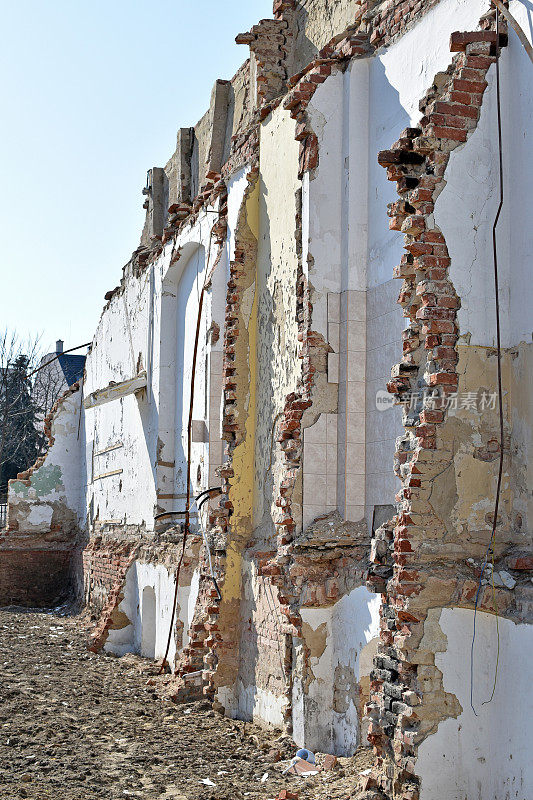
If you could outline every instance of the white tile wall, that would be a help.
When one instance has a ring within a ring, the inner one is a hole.
[[[405,324],[400,308],[395,305],[398,289],[397,281],[391,280],[365,291],[349,290],[339,293],[330,292],[327,296],[327,319],[328,341],[333,351],[328,356],[328,381],[339,384],[338,414],[322,414],[312,426],[304,430],[303,485],[303,520],[304,528],[316,518],[337,508],[346,520],[357,521],[370,513],[373,505],[393,504],[398,485],[393,470],[395,439],[402,431],[400,409],[392,407],[384,412],[377,410],[375,402],[376,391],[385,389],[391,366],[401,358],[401,333]]]
[[[336,440],[337,436],[336,423],[337,414],[321,414],[316,422],[311,426],[304,429],[303,470],[303,523],[304,529],[317,517],[335,510],[337,502],[336,495],[337,462],[336,453]]]
[[[339,386],[338,443],[338,463],[337,490],[339,511],[347,520],[358,521],[364,514],[365,494],[364,476],[365,472],[365,407],[364,403],[366,372],[366,291],[348,290],[341,293],[340,310],[340,353]]]
[[[395,449],[395,440],[403,431],[401,423],[401,408],[391,406],[385,411],[377,411],[375,399],[378,391],[386,390],[386,384],[390,379],[390,368],[402,358],[401,335],[406,323],[400,307],[396,303],[400,282],[393,279],[367,290],[367,356],[366,379],[366,473],[365,490],[367,510],[367,517],[371,517],[373,505],[394,505],[394,497],[399,487],[399,482],[393,472],[393,461]]]
[[[339,352],[333,353],[328,353],[328,382],[339,384]]]

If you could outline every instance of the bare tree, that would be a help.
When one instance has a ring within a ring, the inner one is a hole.
[[[36,407],[36,419],[35,421],[37,429],[42,432],[45,417],[50,413],[56,401],[68,387],[62,368],[56,354],[52,353],[48,353],[41,357],[37,370],[32,378],[32,395],[33,401]]]

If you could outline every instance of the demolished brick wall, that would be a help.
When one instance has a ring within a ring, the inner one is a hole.
[[[258,109],[238,116],[234,114],[230,150],[221,172],[226,181],[239,167],[253,162],[258,153],[258,121],[272,111],[281,101],[298,122],[296,135],[301,144],[300,173],[315,168],[318,157],[317,136],[306,127],[305,108],[317,85],[325,80],[333,67],[355,56],[367,56],[370,51],[368,41],[378,41],[381,46],[389,43],[407,27],[429,10],[433,3],[405,3],[396,5],[383,3],[355,3],[353,21],[348,28],[323,45],[314,60],[298,73],[289,78],[292,60],[290,42],[296,22],[294,14],[295,4],[291,1],[276,4],[274,10],[276,19],[255,27],[250,34],[240,35],[238,39],[263,53],[266,61],[259,59],[258,90]],[[222,183],[216,184],[217,175],[209,173],[203,181],[199,192],[191,204],[179,198],[170,205],[168,218],[162,236],[154,235],[136,250],[129,265],[125,268],[122,288],[129,272],[140,274],[161,255],[162,245],[171,240],[185,224],[191,224],[200,209],[210,202],[213,192],[221,191]],[[267,51],[272,48],[279,50],[279,68],[273,69],[267,57]],[[236,75],[232,82],[238,83],[242,69],[246,76],[251,69],[248,62]],[[108,304],[120,290],[120,286],[106,295]],[[284,100],[283,94],[290,86],[294,86]],[[271,74],[273,82],[269,85]]]
[[[326,0],[303,3],[275,0],[273,20],[264,20],[236,40],[250,46],[250,57],[230,83],[218,82],[210,110],[196,128],[181,129],[176,152],[165,168],[171,190],[164,228],[145,237],[126,268],[120,285],[106,295],[106,313],[132,283],[179,261],[188,236],[210,215],[219,264],[225,247],[228,253],[225,314],[212,331],[223,337],[222,412],[223,465],[219,469],[222,497],[209,505],[207,536],[222,600],[212,582],[205,547],[187,555],[185,587],[198,569],[199,588],[185,646],[178,652],[169,691],[176,701],[208,696],[221,710],[254,718],[245,700],[236,699],[239,685],[252,680],[254,692],[267,694],[286,731],[294,732],[296,692],[308,701],[316,662],[327,647],[325,622],[318,633],[307,624],[308,611],[330,612],[354,591],[363,589],[371,560],[368,589],[381,596],[379,648],[372,673],[358,683],[342,663],[331,678],[334,711],[343,714],[353,701],[360,723],[366,701],[369,738],[375,749],[375,767],[362,786],[368,797],[414,800],[419,797],[418,748],[446,721],[462,713],[457,697],[446,689],[433,642],[441,609],[473,609],[489,520],[465,508],[476,505],[456,442],[460,442],[484,468],[482,494],[489,497],[500,448],[496,414],[487,414],[482,423],[466,411],[451,421],[446,406],[451,393],[478,391],[480,373],[494,387],[494,352],[460,339],[458,315],[462,300],[452,279],[450,250],[435,217],[436,200],[444,192],[450,155],[468,142],[478,125],[489,70],[506,35],[497,43],[493,15],[482,18],[479,30],[452,35],[452,64],[437,76],[421,103],[422,119],[417,127],[408,127],[392,147],[378,155],[399,197],[389,208],[390,229],[406,234],[406,253],[394,274],[403,281],[399,302],[409,322],[403,336],[403,360],[393,368],[389,389],[400,403],[408,404],[394,466],[400,485],[397,515],[372,535],[366,522],[348,523],[336,511],[307,525],[302,522],[304,433],[324,415],[338,413],[337,384],[328,381],[328,356],[332,348],[314,321],[313,253],[303,260],[304,212],[301,184],[296,193],[296,215],[285,223],[299,260],[291,288],[296,302],[286,327],[297,325],[298,347],[293,390],[285,393],[270,428],[268,519],[273,535],[253,523],[256,433],[249,421],[263,412],[255,408],[257,348],[253,302],[258,262],[258,222],[253,221],[265,183],[260,161],[261,138],[275,117],[293,124],[300,184],[312,179],[321,157],[321,125],[313,127],[307,110],[317,88],[349,69],[354,59],[376,60],[438,5],[437,1],[339,2],[333,14]],[[164,562],[172,574],[179,558],[179,545],[168,550],[148,518],[145,525],[95,523],[84,556],[87,601],[100,617],[94,637],[95,650],[108,643],[125,620],[118,619],[128,570],[136,562]],[[505,499],[494,569],[496,588],[484,584],[478,602],[479,612],[494,612],[494,598],[502,619],[531,622],[530,574],[532,564],[523,529],[524,471],[510,456],[518,452],[508,400],[505,443]],[[514,375],[510,388],[515,393],[528,369],[523,346],[504,352],[506,374]],[[229,189],[234,179],[246,181],[234,227],[228,222]],[[164,512],[174,495],[158,488],[154,514]],[[213,140],[209,119],[221,131],[225,114],[225,146]],[[411,397],[424,388],[427,399],[411,407]],[[183,642],[183,619],[175,622],[176,641]],[[158,479],[171,462],[155,464]],[[288,350],[280,369],[294,357]],[[254,664],[245,654],[257,650]],[[328,17],[322,31],[316,21]]]
[[[76,449],[80,398],[80,383],[74,383],[56,402],[44,421],[44,432],[48,442],[48,450],[28,469],[9,481],[8,492],[7,525],[0,533],[0,605],[16,604],[35,606],[46,606],[79,594],[79,568],[80,554],[85,542],[77,510],[70,502],[67,486],[76,482],[75,473],[70,475],[71,459],[67,451]]]
[[[246,436],[246,410],[249,379],[237,381],[239,366],[249,372],[247,355],[250,344],[250,333],[243,317],[241,305],[243,293],[252,286],[255,280],[255,267],[257,252],[257,240],[250,228],[247,212],[247,205],[257,187],[258,176],[257,149],[246,177],[247,183],[237,223],[234,254],[229,266],[225,314],[223,372],[224,399],[223,404],[222,434],[227,445],[229,458],[220,471],[222,483],[222,496],[210,517],[215,552],[222,579],[226,582],[228,564],[227,559],[228,549],[243,549],[244,541],[233,542],[230,518],[234,510],[230,494],[233,475],[232,456],[236,448],[243,443]],[[214,604],[213,592],[210,599],[213,606],[207,620],[209,628],[211,648],[205,662],[207,684],[206,691],[213,696],[221,685],[230,686],[235,682],[238,668],[238,602],[232,591],[227,603]],[[240,576],[233,575],[233,579],[240,588]],[[250,531],[239,531],[241,539]],[[227,591],[223,588],[223,598]]]
[[[486,86],[486,73],[496,59],[496,48],[506,44],[506,34],[487,30],[452,34],[450,46],[457,53],[446,73],[440,73],[420,105],[423,116],[419,128],[407,129],[390,151],[380,152],[379,163],[387,169],[389,180],[395,180],[401,199],[389,207],[390,228],[404,232],[407,252],[394,275],[404,280],[398,301],[410,323],[404,334],[402,362],[393,368],[389,389],[404,406],[405,435],[399,441],[394,467],[403,484],[398,496],[398,515],[376,532],[372,550],[375,571],[369,582],[375,590],[384,592],[381,619],[381,642],[372,677],[373,701],[366,707],[371,719],[369,738],[374,744],[379,768],[365,780],[365,789],[379,788],[387,797],[414,800],[419,797],[419,780],[416,773],[416,750],[427,736],[435,731],[439,719],[458,715],[461,710],[455,697],[444,692],[441,672],[435,665],[435,654],[423,647],[424,625],[430,607],[456,604],[472,608],[476,593],[482,547],[474,547],[451,531],[431,495],[437,477],[452,466],[454,455],[447,430],[449,398],[462,387],[462,375],[458,370],[458,335],[457,312],[461,302],[449,277],[450,257],[443,234],[433,222],[434,203],[445,184],[445,172],[452,151],[466,140],[476,127]],[[477,608],[521,620],[522,599],[499,587],[494,593],[489,585],[480,594]],[[505,521],[498,534],[497,561],[507,551],[512,539]],[[497,441],[497,420],[493,418],[493,441]],[[423,399],[413,408],[412,398],[423,394]],[[468,560],[473,567],[460,568]]]

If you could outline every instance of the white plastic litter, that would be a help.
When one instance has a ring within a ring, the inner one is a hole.
[[[306,777],[318,774],[320,770],[316,765],[297,755],[292,758],[288,765],[283,771],[284,775],[289,773],[298,775],[300,777]]]
[[[304,760],[313,765],[316,763],[314,753],[305,748],[302,748],[297,751],[296,756]]]
[[[263,783],[267,781],[269,773],[267,772],[265,773],[264,773],[260,780],[262,784]]]
[[[297,756],[296,756],[291,759],[291,760],[288,766],[284,769],[282,773],[283,775],[287,774],[294,765],[296,763],[301,759]]]
[[[199,782],[207,786],[211,786],[213,787],[217,785],[208,778],[203,778],[205,779],[201,779]]]

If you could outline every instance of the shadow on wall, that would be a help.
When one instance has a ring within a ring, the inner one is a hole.
[[[238,677],[238,707],[237,718],[247,721],[260,720],[279,727],[283,724],[285,709],[287,705],[287,691],[289,683],[285,670],[285,635],[282,631],[283,622],[276,590],[268,578],[258,576],[256,566],[247,560],[243,565],[243,592],[244,598],[241,604],[241,656]]]
[[[361,741],[360,720],[363,705],[369,694],[369,676],[373,654],[379,633],[379,612],[380,598],[362,586],[353,590],[332,606],[325,608],[306,608],[301,610],[304,650],[303,670],[299,680],[294,680],[294,736],[298,745],[343,756],[352,755]]]
[[[187,453],[187,420],[189,407],[194,339],[197,322],[199,295],[205,269],[205,249],[199,245],[196,252],[188,261],[181,276],[177,289],[176,369],[176,376],[182,376],[181,382],[177,382],[175,444],[175,491],[178,495],[186,493]],[[202,395],[199,378],[195,375],[195,410]],[[205,338],[200,337],[197,365],[202,364],[202,340],[205,346]],[[205,319],[206,312],[205,305],[201,316]]]
[[[398,200],[395,183],[387,179],[386,172],[378,163],[377,157],[380,150],[387,149],[405,128],[410,126],[412,122],[408,113],[401,103],[399,91],[389,82],[384,64],[378,57],[370,59],[369,98],[369,154],[368,244],[367,285],[368,289],[393,279],[393,269],[400,261],[403,254],[403,234],[389,229],[388,204]]]
[[[72,552],[70,564],[69,587],[69,591],[75,604],[83,604],[84,600],[84,579],[83,556],[83,547]]]
[[[273,268],[269,225],[261,225],[258,249],[255,292],[257,296],[257,342],[256,353],[258,376],[256,383],[256,420],[255,428],[253,522],[255,536],[266,541],[272,541],[275,536],[275,529],[272,521],[270,505],[265,504],[265,498],[273,496],[274,483],[272,470],[265,470],[263,465],[270,461],[271,434],[264,423],[273,419],[276,411],[271,387],[275,384],[274,377],[277,366],[284,362],[271,359],[276,349],[275,333],[276,329],[276,304],[281,299],[270,293],[269,286]],[[268,189],[261,176],[259,188],[259,220],[268,220]]]
[[[304,7],[302,2],[297,0],[296,7],[296,16],[297,30],[295,48],[297,52],[302,54],[301,58],[302,66],[310,62],[318,53],[318,49],[305,34],[307,28],[308,12]],[[300,66],[296,64],[293,67],[294,72],[297,72]]]
[[[360,740],[359,719],[362,698],[368,687],[371,657],[368,653],[377,640],[379,600],[361,587],[332,607],[302,610],[302,615],[309,614],[308,627],[312,633],[321,627],[323,646],[307,657],[303,646],[294,643],[292,658],[295,671],[299,673],[299,687],[293,695],[294,734],[300,745],[345,755],[352,754]],[[254,541],[270,544],[274,526],[271,513],[273,486],[272,471],[262,468],[270,462],[271,422],[277,410],[275,388],[289,383],[291,375],[280,374],[278,353],[286,353],[277,320],[286,318],[289,309],[283,309],[283,289],[290,280],[274,257],[269,225],[262,225],[258,256],[257,287],[258,292],[257,353],[258,369],[255,468]],[[277,618],[275,591],[269,594],[249,562],[243,565],[243,600],[241,606],[240,662],[237,686],[237,716],[247,720],[254,718],[280,726],[287,703],[284,675],[286,641]],[[400,103],[398,91],[388,82],[383,63],[374,61],[372,81],[377,120],[372,128],[369,146],[370,182],[369,222],[373,233],[369,263],[370,286],[377,289],[373,298],[374,318],[391,311],[389,297],[379,293],[380,284],[392,282],[393,267],[401,260],[402,235],[389,233],[386,203],[396,199],[394,185],[388,182],[377,162],[377,152],[390,142],[391,130],[399,133],[411,121]],[[394,439],[402,430],[395,419],[385,432],[373,398],[372,440],[379,444],[386,438],[390,444],[390,456],[377,458],[373,473],[392,474]],[[372,380],[383,390],[390,377],[390,368],[401,353],[398,332],[397,352],[386,351],[381,336],[369,358]],[[270,218],[268,187],[262,179],[260,186],[260,219]],[[375,503],[385,505],[392,502],[394,491],[382,490]],[[346,251],[344,268],[348,277],[357,266]],[[341,124],[343,112],[349,109],[341,109],[327,124]]]
[[[159,418],[157,458],[174,465],[174,469],[168,468],[173,475],[164,473],[163,480],[158,480],[158,487],[166,494],[185,494],[187,420],[184,415],[188,414],[193,343],[195,334],[200,283],[205,270],[205,248],[196,243],[190,243],[182,249],[181,257],[169,268],[162,285],[160,333]],[[193,290],[197,283],[197,293]],[[201,363],[200,353],[197,363]],[[201,395],[197,387],[196,394]]]
[[[80,599],[76,590],[79,586],[78,572],[81,555],[79,551],[65,550],[40,549],[32,550],[17,549],[9,550],[0,550],[0,607],[14,605],[26,607],[51,608],[70,601]]]
[[[175,585],[175,576],[161,564],[154,564],[135,560],[127,571],[123,591],[123,597],[118,607],[113,614],[112,623],[105,646],[105,649],[119,656],[129,652],[137,653],[147,658],[158,659],[164,655],[167,640]],[[176,634],[171,639],[168,657],[169,663],[174,663],[176,651]]]
[[[365,434],[365,495],[367,521],[370,525],[374,508],[394,505],[399,482],[393,470],[396,439],[403,434],[402,410],[392,404],[381,406],[376,402],[379,396],[389,398],[386,387],[391,375],[391,367],[402,359],[402,332],[406,324],[400,306],[396,303],[401,283],[393,278],[394,267],[400,263],[403,255],[403,234],[389,230],[387,205],[398,200],[395,182],[388,180],[385,170],[377,163],[378,151],[388,148],[404,129],[412,124],[409,113],[403,106],[399,91],[387,77],[386,66],[380,56],[370,60],[369,81],[368,191],[368,231],[366,324],[367,328]]]
[[[141,637],[140,654],[144,657],[154,659],[155,655],[156,629],[156,598],[153,586],[145,586],[142,593],[141,620]]]

